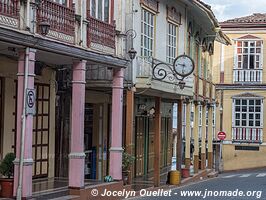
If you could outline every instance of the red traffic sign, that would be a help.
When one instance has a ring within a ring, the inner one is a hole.
[[[219,140],[224,140],[226,137],[226,133],[221,131],[220,133],[219,131],[217,136]]]

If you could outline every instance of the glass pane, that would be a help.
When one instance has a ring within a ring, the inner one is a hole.
[[[240,106],[236,106],[235,109],[236,112],[240,112]]]
[[[244,53],[248,53],[248,48],[244,48]]]
[[[260,105],[261,104],[261,100],[256,100],[256,105]]]
[[[254,100],[249,100],[249,105],[254,105]]]
[[[254,126],[254,122],[253,121],[249,121],[249,126]]]
[[[256,120],[260,119],[260,114],[256,114],[255,117]]]
[[[98,17],[96,17],[100,20],[104,19],[102,17],[102,8],[103,4],[102,6],[102,0],[98,0]]]
[[[235,101],[236,106],[237,105],[240,105],[240,100],[239,99]]]
[[[260,106],[256,106],[255,111],[257,112],[261,112],[261,110]]]
[[[91,17],[92,15],[95,19],[96,17],[96,0],[91,0]]]
[[[250,50],[250,53],[254,53],[255,51],[254,47],[253,49],[252,47]]]
[[[254,69],[254,61],[255,63],[254,59],[254,55],[250,55],[250,69]]]
[[[242,49],[240,48],[238,48],[237,51],[237,53],[241,54],[242,53]]]
[[[247,106],[242,106],[242,112],[247,112]]]
[[[253,47],[255,46],[255,42],[250,42],[250,46]]]
[[[248,42],[244,42],[244,47],[248,47]]]
[[[260,66],[259,62],[256,62],[256,68],[259,68]]]
[[[242,126],[246,126],[246,120],[242,120]]]
[[[242,100],[242,105],[247,105],[247,100]]]
[[[254,112],[254,107],[252,106],[249,107],[249,112]]]
[[[257,47],[261,46],[261,41],[256,41],[256,45]]]
[[[238,41],[237,44],[238,47],[242,47],[242,42],[240,41]]]
[[[240,113],[236,113],[236,119],[240,119]]]
[[[247,115],[244,113],[242,113],[242,119],[246,119]]]
[[[260,121],[256,121],[255,124],[256,122],[255,126],[259,127],[260,125]]]
[[[254,116],[254,114],[249,114],[249,120],[253,120]]]
[[[236,120],[235,124],[236,126],[240,126],[240,120]]]
[[[104,5],[104,21],[108,23],[109,23],[109,0],[105,0]]]
[[[238,61],[242,61],[242,56],[240,55],[238,55]]]
[[[249,56],[245,55],[243,57],[243,67],[244,69],[248,69],[248,57]]]
[[[261,53],[261,49],[259,48],[257,48],[256,51],[256,53]]]

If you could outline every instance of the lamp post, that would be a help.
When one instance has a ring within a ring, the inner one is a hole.
[[[41,35],[45,35],[44,36],[48,34],[50,29],[50,24],[46,21],[42,21],[41,23],[40,21],[39,27]]]

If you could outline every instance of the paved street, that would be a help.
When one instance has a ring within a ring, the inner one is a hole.
[[[207,200],[220,199],[226,200],[228,199],[241,200],[245,200],[262,199],[266,200],[266,168],[265,170],[247,171],[238,172],[234,173],[227,173],[221,174],[216,178],[205,180],[201,182],[182,187],[172,190],[171,195],[166,197],[145,197],[141,198],[142,200],[147,199],[188,199],[192,200],[207,199]],[[235,195],[243,192],[242,197]],[[224,196],[215,196],[220,192]],[[181,193],[188,195],[182,197]],[[195,191],[193,196],[192,192]],[[230,190],[232,192],[230,195]],[[209,197],[207,196],[209,193]],[[190,194],[187,193],[190,192]]]

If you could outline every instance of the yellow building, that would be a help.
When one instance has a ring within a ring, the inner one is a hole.
[[[232,170],[262,167],[266,166],[266,162],[265,158],[266,148],[265,144],[266,136],[262,133],[265,128],[265,120],[263,113],[265,112],[263,104],[266,96],[266,72],[264,69],[266,65],[263,61],[263,57],[265,57],[265,46],[266,34],[265,30],[266,24],[266,14],[254,14],[250,16],[225,21],[220,24],[222,29],[232,41],[232,46],[226,46],[219,43],[215,43],[215,48],[213,78],[216,84],[216,92],[220,102],[221,120],[219,124],[220,130],[225,131],[227,135],[223,145],[222,153],[223,161],[223,170]]]

